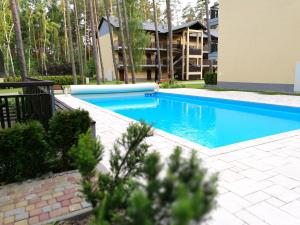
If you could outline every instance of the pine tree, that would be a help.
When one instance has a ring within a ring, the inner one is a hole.
[[[97,172],[96,167],[103,159],[104,149],[100,142],[93,138],[90,131],[80,136],[77,146],[72,148],[71,153],[76,165],[82,176],[82,182],[83,192],[87,200],[93,207],[93,216],[92,224],[102,224],[135,225],[140,224],[167,225],[176,224],[181,225],[198,224],[206,219],[206,215],[215,207],[215,198],[217,193],[216,186],[217,176],[209,176],[206,170],[202,168],[201,163],[194,151],[189,158],[183,158],[181,148],[176,148],[171,156],[166,161],[162,162],[158,153],[155,152],[149,153],[149,145],[145,142],[145,138],[152,136],[153,132],[151,128],[144,123],[134,123],[127,128],[127,132],[122,135],[116,142],[111,153],[109,164],[110,164],[110,172],[104,171]]]

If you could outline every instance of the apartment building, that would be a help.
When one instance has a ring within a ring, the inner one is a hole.
[[[192,21],[172,28],[173,36],[173,54],[175,78],[181,80],[189,80],[202,79],[209,66],[208,59],[208,51],[206,27],[198,21]],[[120,80],[124,80],[124,67],[122,57],[122,48],[119,35],[118,37],[119,23],[116,17],[110,17],[110,25],[113,29],[113,46],[111,46],[109,31],[109,26],[107,18],[103,17],[100,22],[99,29],[99,35],[101,47],[101,53],[103,60],[104,72],[107,80],[111,80],[115,78],[115,73],[113,65],[112,48],[117,59],[117,63],[118,73]],[[151,80],[156,81],[158,78],[158,73],[157,52],[155,40],[155,27],[154,23],[143,23],[143,30],[148,33],[151,39],[149,46],[145,48],[144,63],[141,67],[141,71],[137,72],[136,77],[137,80]],[[159,34],[160,50],[162,69],[162,79],[168,79],[167,66],[167,58],[168,28],[164,25],[158,25]],[[213,42],[216,46],[218,40],[217,36],[213,34],[212,37]],[[215,58],[214,63],[214,69],[217,70],[217,61]]]
[[[226,88],[235,88],[257,90],[288,91],[286,92],[300,91],[300,28],[299,24],[300,18],[300,0],[253,0],[249,1],[233,0],[227,0],[225,1],[220,1],[220,14],[218,64],[218,86]]]

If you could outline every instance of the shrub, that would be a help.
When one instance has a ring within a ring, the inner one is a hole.
[[[72,74],[72,68],[71,63],[55,64],[47,65],[47,72],[45,69],[39,68],[38,69],[38,73],[41,74],[47,74],[47,76],[58,75],[65,75]]]
[[[91,224],[117,224],[122,225],[151,224],[176,224],[181,225],[198,224],[206,219],[206,214],[212,210],[215,204],[216,188],[216,176],[208,176],[206,170],[202,168],[195,151],[188,160],[182,157],[180,148],[176,148],[174,152],[170,157],[166,164],[161,161],[158,153],[148,153],[150,147],[144,140],[153,134],[152,128],[144,123],[136,123],[130,125],[125,133],[117,140],[111,153],[110,162],[110,173],[100,172],[97,175],[96,166],[102,161],[103,147],[99,141],[93,139],[90,132],[81,135],[77,146],[73,147],[71,154],[82,176],[82,182],[83,192],[87,200],[92,204],[94,217]],[[166,168],[166,173],[161,171]]]
[[[73,79],[72,75],[67,75],[65,76],[34,76],[33,78],[41,80],[47,80],[52,81],[55,83],[53,84],[62,85],[72,85],[73,83]],[[9,76],[4,79],[4,82],[20,82],[22,81],[21,77],[15,77]],[[77,83],[80,83],[80,78],[81,77],[77,76]]]
[[[0,182],[11,182],[24,180],[30,178],[36,177],[40,175],[44,172],[46,160],[48,159],[49,153],[49,147],[45,139],[46,135],[43,127],[38,121],[33,121],[23,124],[16,124],[12,127],[4,130],[0,130]]]
[[[206,85],[216,85],[217,83],[217,73],[213,73],[209,72],[204,75],[204,80]]]
[[[80,134],[86,133],[89,128],[91,124],[91,120],[87,111],[81,110],[71,110],[73,111],[61,112],[57,112],[49,122],[49,129],[48,133],[49,139],[49,143],[55,155],[61,157],[63,169],[69,169],[72,161],[69,156],[69,151],[73,145],[77,143]]]

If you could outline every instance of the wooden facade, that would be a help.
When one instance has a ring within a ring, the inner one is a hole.
[[[209,65],[208,60],[208,47],[207,42],[206,27],[196,20],[173,28],[173,58],[175,78],[179,80],[188,80],[203,79],[203,76],[208,69]],[[149,23],[144,26],[144,30],[150,35],[151,41],[149,45],[145,49],[144,64],[141,66],[142,70],[136,73],[137,80],[157,80],[158,67],[157,52],[155,41],[155,33],[154,24]],[[108,73],[113,70],[112,65],[111,49],[108,33],[104,31],[108,25],[106,18],[102,18],[99,28],[100,43],[104,46],[110,46],[110,47],[105,47],[101,49],[103,55],[105,55],[107,61],[104,66],[105,73]],[[166,79],[169,78],[167,67],[168,57],[167,49],[168,37],[168,32],[166,27],[160,25],[159,33],[160,51],[162,67],[162,79]],[[121,79],[124,77],[122,54],[122,48],[119,37],[117,36],[118,30],[118,23],[115,19],[111,19],[111,23],[114,33],[114,44],[113,48],[117,61],[118,74]],[[213,39],[216,43],[218,38],[213,36]],[[217,69],[217,65],[215,61],[214,68]]]

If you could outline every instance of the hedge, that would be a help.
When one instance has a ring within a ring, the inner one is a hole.
[[[79,134],[86,133],[89,128],[91,124],[91,120],[87,111],[81,110],[73,110],[66,112],[57,112],[54,116],[49,123],[49,132],[48,130],[49,138],[49,143],[54,152],[55,155],[61,155],[62,166],[65,170],[71,166],[72,161],[70,158],[68,153],[72,146],[78,142]]]
[[[42,174],[45,170],[45,165],[47,160],[49,156],[49,146],[46,141],[46,135],[45,131],[43,127],[40,123],[36,121],[32,121],[24,124],[16,124],[11,128],[0,130],[0,182],[8,182],[19,181],[27,179],[36,177]]]
[[[204,75],[204,80],[206,85],[217,85],[217,73],[213,73],[209,72]]]
[[[69,85],[73,84],[73,77],[70,75],[67,75],[63,76],[35,76],[31,78],[42,80],[47,80],[52,81],[57,85]],[[21,82],[22,80],[22,78],[18,76],[16,77],[9,76],[4,79],[4,82]],[[81,77],[77,76],[77,83],[80,83],[80,78]]]

